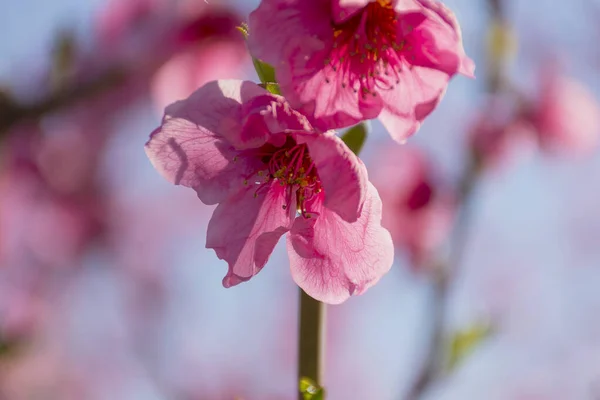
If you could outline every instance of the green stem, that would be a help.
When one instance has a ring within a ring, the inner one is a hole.
[[[309,296],[300,288],[300,300],[298,350],[298,381],[308,378],[319,387],[323,387],[323,373],[324,365],[323,361],[324,349],[325,317],[325,305]],[[303,395],[299,393],[299,400],[303,400]]]

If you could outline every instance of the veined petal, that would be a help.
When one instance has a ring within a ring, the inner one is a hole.
[[[266,92],[255,84],[236,80],[212,82],[200,88],[187,99],[174,103],[167,107],[162,125],[153,132],[145,147],[146,153],[154,166],[166,179],[175,184],[187,186],[196,190],[200,199],[207,204],[216,204],[228,195],[232,186],[239,187],[245,176],[257,169],[256,160],[243,158],[237,161],[237,153],[235,145],[249,140],[266,142],[269,132],[257,131],[253,133],[260,139],[242,137],[242,108],[241,103]]]
[[[403,72],[398,75],[399,83],[391,90],[380,92],[384,107],[379,118],[395,141],[402,143],[419,129],[421,123],[436,107],[441,100],[445,91],[448,80],[448,76],[443,72],[436,70],[418,67],[414,67],[408,72]]]
[[[287,101],[283,97],[270,94],[266,94],[252,99],[243,105],[244,123],[243,131],[241,136],[251,138],[243,143],[243,148],[252,148],[260,147],[264,142],[264,138],[256,135],[255,132],[265,132],[269,134],[278,134],[287,130],[301,130],[312,131],[313,129],[306,117],[290,107]]]
[[[295,207],[282,208],[287,201],[285,188],[275,183],[270,183],[260,189],[255,185],[251,185],[218,205],[209,223],[206,247],[214,249],[218,257],[228,262],[229,270],[222,283],[226,288],[248,280],[263,268],[279,239],[284,234],[291,228]]]
[[[369,182],[366,200],[360,218],[352,223],[346,222],[336,213],[322,206],[319,214],[310,219],[297,217],[287,238],[291,272],[294,280],[307,294],[324,303],[337,304],[346,300],[349,296],[361,294],[380,279],[390,269],[393,262],[393,244],[389,232],[381,226],[381,201],[375,188]]]

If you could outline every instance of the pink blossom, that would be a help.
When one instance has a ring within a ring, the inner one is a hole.
[[[352,0],[264,0],[249,18],[250,37],[249,46],[254,56],[274,65],[282,92],[293,106],[309,115],[315,126],[323,130],[353,125],[361,120],[379,117],[394,139],[401,142],[418,130],[421,122],[438,104],[446,89],[449,79],[458,72],[473,77],[474,64],[464,53],[460,28],[452,12],[440,3],[432,0]]]
[[[230,287],[250,279],[263,268],[280,237],[286,233],[292,278],[310,295],[326,303],[340,303],[350,296],[362,293],[390,269],[393,258],[393,248],[389,232],[381,226],[381,201],[375,188],[369,183],[365,166],[332,131],[321,135],[314,132],[304,116],[291,109],[282,97],[270,94],[251,82],[227,80],[208,83],[185,100],[174,103],[166,109],[162,125],[153,132],[146,146],[146,153],[159,172],[171,182],[193,188],[205,204],[218,204],[209,223],[206,246],[215,250],[218,257],[228,262],[229,270],[223,281],[224,287]]]
[[[516,155],[518,150],[535,148],[531,140],[531,134],[532,128],[530,123],[521,117],[520,103],[515,104],[513,97],[505,97],[497,96],[490,98],[484,109],[477,113],[468,132],[469,147],[481,166],[492,168],[499,168],[508,163]]]
[[[92,146],[98,152],[97,125],[80,130],[63,122],[58,130],[50,130],[43,135],[40,127],[36,124],[16,126],[5,141],[4,168],[0,177],[0,262],[3,267],[0,271],[0,335],[13,336],[26,336],[34,330],[50,308],[55,293],[61,289],[66,281],[65,277],[79,265],[89,245],[103,236],[104,195],[95,185],[94,175],[99,156],[91,151]]]
[[[245,64],[249,59],[243,37],[236,28],[239,24],[241,19],[231,11],[225,9],[207,8],[204,12],[182,27],[177,39],[184,46],[184,50],[174,55],[161,66],[152,79],[151,87],[153,100],[158,108],[162,111],[169,103],[188,97],[195,89],[212,80],[237,77]]]
[[[377,163],[371,174],[371,179],[381,195],[383,203],[383,224],[391,233],[395,246],[406,251],[414,267],[418,268],[427,255],[438,246],[445,238],[450,228],[453,215],[453,205],[449,196],[441,191],[433,173],[433,169],[424,154],[416,148],[407,145],[399,147],[391,147],[377,152]]]
[[[170,2],[163,0],[120,0],[115,4],[110,3],[100,16],[96,30],[99,52],[102,56],[94,64],[110,62],[111,67],[117,66],[127,72],[126,80],[136,82],[146,90],[149,81],[152,97],[160,111],[169,103],[187,97],[198,87],[210,80],[238,75],[245,62],[249,59],[243,37],[237,29],[243,19],[231,7],[208,4],[202,1],[179,3],[175,6]]]
[[[543,150],[554,153],[582,153],[592,151],[598,144],[600,137],[600,105],[597,100],[589,90],[579,82],[560,74],[556,68],[552,67],[542,71],[542,79],[540,97],[538,101],[534,106],[531,116],[532,122],[536,129],[539,143]]]
[[[156,10],[161,8],[165,5],[163,0],[112,0],[107,3],[104,11],[98,14],[96,29],[101,41],[108,45],[113,45],[118,44],[127,33],[133,28],[138,28],[148,23],[148,21],[153,15],[157,15]]]

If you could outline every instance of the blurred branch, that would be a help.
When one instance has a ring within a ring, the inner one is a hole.
[[[95,79],[87,82],[62,88],[37,102],[32,104],[18,104],[6,94],[0,94],[0,137],[4,136],[12,126],[20,122],[31,120],[37,120],[45,115],[62,109],[75,104],[80,101],[93,97],[107,90],[116,86],[124,81],[126,75],[122,69],[114,68],[102,74]]]
[[[445,310],[447,302],[449,283],[459,272],[466,248],[473,219],[473,204],[475,187],[483,169],[484,162],[476,152],[471,151],[466,167],[457,185],[458,191],[458,210],[453,232],[449,240],[449,254],[447,259],[432,266],[435,273],[433,285],[434,294],[431,302],[432,330],[428,354],[423,367],[417,376],[406,397],[407,400],[416,400],[422,397],[432,384],[443,374],[444,362],[446,355],[446,340],[444,327],[446,318]],[[514,49],[514,38],[507,21],[503,0],[487,0],[490,14],[489,30],[487,91],[491,93],[497,93],[504,90],[509,90],[508,80],[506,76],[506,67]]]
[[[468,238],[471,225],[473,193],[481,171],[480,164],[474,155],[471,155],[469,163],[458,184],[459,189],[458,198],[459,209],[453,232],[450,238],[450,253],[447,260],[433,265],[434,276],[433,287],[433,297],[431,301],[432,334],[430,341],[428,354],[424,365],[409,391],[406,399],[411,400],[419,399],[430,385],[441,375],[444,364],[446,338],[444,334],[444,324],[446,319],[445,306],[446,308],[448,288],[451,278],[457,274],[462,261]]]

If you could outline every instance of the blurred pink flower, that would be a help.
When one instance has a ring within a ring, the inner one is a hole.
[[[467,138],[470,149],[476,157],[480,165],[489,168],[499,168],[504,165],[522,148],[532,149],[531,135],[532,127],[528,121],[520,117],[521,112],[520,105],[515,103],[512,97],[501,97],[497,96],[489,99],[483,110],[479,111],[469,128]]]
[[[418,269],[430,254],[445,238],[451,226],[453,215],[453,203],[449,196],[442,192],[433,174],[432,168],[425,155],[416,148],[408,145],[397,147],[388,147],[377,152],[377,159],[370,176],[373,183],[380,193],[383,203],[383,224],[391,233],[395,246],[407,252],[414,268]]]
[[[97,33],[101,51],[106,53],[105,59],[109,59],[127,69],[131,80],[141,80],[145,86],[149,81],[152,98],[161,111],[170,103],[187,97],[197,88],[210,80],[233,77],[241,72],[245,61],[249,59],[242,34],[236,28],[240,25],[242,18],[231,8],[224,5],[218,6],[200,1],[175,5],[163,0],[124,0],[114,4],[110,3],[100,17],[97,26]]]
[[[77,138],[77,134],[65,125],[59,125],[64,131],[43,133],[37,125],[15,127],[5,145],[4,163],[0,184],[0,263],[3,267],[0,271],[0,332],[9,336],[25,336],[33,330],[49,305],[53,293],[67,280],[68,272],[78,266],[85,251],[90,243],[102,235],[103,194],[97,191],[93,183],[93,171],[97,160],[85,144],[97,143],[88,137],[88,141],[66,140]],[[88,129],[84,133],[94,137],[93,132]]]
[[[0,206],[0,228],[2,239],[1,258],[15,259],[25,254],[32,259],[51,268],[64,268],[70,266],[81,254],[88,241],[98,233],[99,227],[97,204],[101,196],[91,188],[91,169],[78,155],[89,153],[82,142],[73,142],[77,149],[65,145],[60,134],[39,137],[17,129],[14,133],[16,137],[8,143],[4,170],[0,189],[3,200]],[[87,157],[88,162],[93,163],[93,157]],[[55,147],[60,142],[64,147]]]
[[[553,153],[583,153],[593,151],[598,144],[600,137],[600,103],[584,85],[577,81],[560,74],[556,67],[550,67],[542,71],[542,76],[540,96],[532,111],[531,121],[536,129],[538,141],[543,150]]]
[[[393,247],[388,231],[381,227],[381,202],[376,190],[368,181],[365,166],[333,132],[318,134],[314,132],[304,116],[291,109],[282,97],[272,95],[251,82],[228,80],[208,83],[185,100],[173,104],[166,109],[162,124],[152,135],[146,146],[148,156],[157,170],[171,182],[193,188],[204,203],[218,205],[208,226],[207,247],[215,250],[218,257],[229,262],[229,271],[222,282],[226,288],[250,279],[262,269],[281,236],[288,232],[288,251],[292,275],[296,283],[310,295],[324,302],[339,303],[353,295],[362,293],[390,269],[393,257]]]
[[[153,99],[156,105],[161,111],[172,102],[186,98],[197,88],[212,80],[230,78],[234,78],[241,73],[245,62],[249,59],[242,34],[235,28],[240,24],[241,18],[228,9],[212,7],[205,9],[203,13],[184,25],[179,34],[178,40],[185,49],[174,55],[159,68],[152,80],[151,87]]]
[[[160,15],[155,11],[164,6],[166,2],[163,0],[111,0],[107,2],[103,12],[98,13],[98,19],[96,23],[96,30],[101,41],[107,45],[113,45],[117,44],[133,29],[139,29],[153,17]]]
[[[394,139],[401,142],[417,131],[422,120],[434,110],[446,90],[449,79],[458,72],[473,77],[474,64],[465,54],[462,44],[461,31],[453,13],[439,2],[430,0],[385,1],[349,0],[264,0],[249,18],[250,37],[249,44],[252,54],[274,66],[283,93],[293,106],[309,115],[314,125],[323,130],[353,125],[361,120],[379,117]]]

